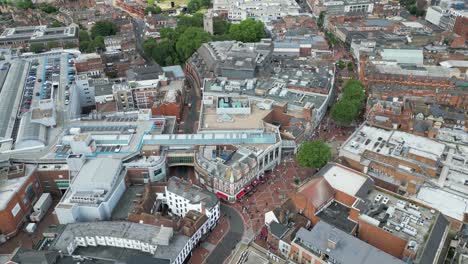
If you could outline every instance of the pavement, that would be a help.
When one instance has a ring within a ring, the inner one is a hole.
[[[221,204],[221,213],[226,215],[226,219],[228,220],[229,224],[229,231],[223,235],[221,240],[217,242],[216,247],[214,248],[206,259],[204,263],[223,263],[229,256],[236,247],[236,246],[241,240],[243,236],[244,232],[244,222],[240,215],[234,208],[229,205]],[[226,232],[224,229],[222,233]]]
[[[57,217],[54,213],[54,209],[59,200],[54,200],[53,203],[46,214],[42,220],[39,224],[35,232],[30,234],[21,229],[17,235],[0,246],[0,254],[11,254],[18,247],[22,247],[28,249],[33,249],[36,244],[41,241],[43,237],[42,233],[51,225],[57,225],[58,223]],[[23,229],[25,226],[23,224]]]
[[[296,191],[297,187],[295,179],[299,179],[299,183],[315,174],[315,169],[299,167],[296,161],[290,157],[286,157],[285,160],[270,173],[265,174],[267,179],[266,183],[260,184],[255,187],[254,191],[250,197],[246,195],[242,201],[236,202],[233,206],[242,216],[246,230],[243,240],[247,243],[257,234],[259,233],[264,225],[264,214],[280,206],[283,202],[289,198],[289,194]]]

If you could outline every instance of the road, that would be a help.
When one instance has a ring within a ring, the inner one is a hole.
[[[216,247],[211,253],[206,260],[205,263],[223,263],[235,248],[238,243],[240,242],[244,232],[244,225],[243,221],[241,217],[237,211],[231,207],[221,203],[221,212],[226,214],[228,219],[230,223],[230,228],[228,233],[224,237],[217,245]]]
[[[136,48],[141,57],[143,57],[148,65],[153,65],[155,64],[154,60],[150,57],[146,56],[143,49],[145,22],[142,20],[138,18],[132,17],[132,22],[134,29],[136,44]]]
[[[183,127],[183,131],[188,134],[191,133],[195,133],[194,128],[195,124],[198,120],[199,116],[199,112],[197,108],[199,103],[200,97],[194,84],[193,81],[190,76],[187,76],[188,87],[190,87],[189,98],[189,103],[191,103],[191,109],[188,109],[188,107],[185,107],[185,111],[187,111],[187,114],[183,116],[185,117]]]

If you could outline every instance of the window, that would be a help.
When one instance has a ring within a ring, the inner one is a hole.
[[[50,186],[49,182],[47,181],[43,181],[44,187],[49,188]]]
[[[34,201],[35,197],[36,199],[36,194],[33,188],[32,184],[30,184],[26,189],[26,193],[30,201]]]
[[[27,206],[28,204],[28,200],[26,196],[24,194],[22,198],[22,199],[24,206]]]

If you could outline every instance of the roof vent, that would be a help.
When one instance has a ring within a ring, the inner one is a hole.
[[[327,244],[327,248],[331,250],[337,249],[336,248],[339,241],[338,234],[337,236],[336,232],[332,231],[328,236]]]

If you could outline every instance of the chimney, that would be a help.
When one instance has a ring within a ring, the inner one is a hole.
[[[333,250],[337,248],[337,245],[339,240],[337,235],[333,230],[328,236],[327,244],[327,248],[330,250]]]

